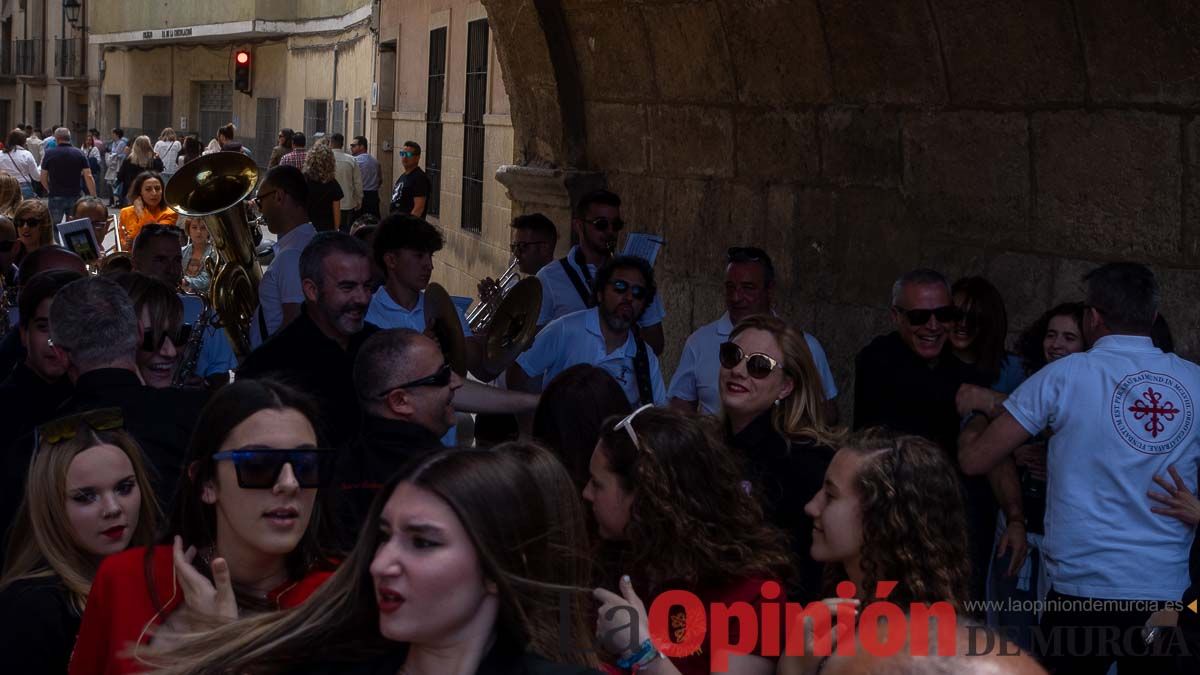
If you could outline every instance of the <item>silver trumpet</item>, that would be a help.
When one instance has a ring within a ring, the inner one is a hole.
[[[467,323],[473,333],[484,333],[495,317],[498,309],[505,298],[520,280],[517,257],[513,256],[509,265],[498,281],[494,281],[490,286],[488,292],[481,294],[480,302],[475,305],[466,316]]]

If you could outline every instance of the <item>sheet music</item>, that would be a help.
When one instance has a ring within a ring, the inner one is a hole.
[[[646,233],[631,233],[627,235],[622,255],[630,255],[640,257],[648,261],[652,267],[655,265],[656,259],[665,243],[665,239],[659,236]]]

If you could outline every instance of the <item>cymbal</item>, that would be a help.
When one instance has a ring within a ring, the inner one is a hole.
[[[462,325],[455,306],[449,295],[443,287],[436,283],[430,283],[425,290],[425,306],[426,326],[433,334],[451,368],[462,377],[467,375],[466,346]]]
[[[488,329],[484,361],[484,368],[491,372],[500,372],[530,346],[537,332],[537,322],[541,309],[543,290],[540,282],[534,277],[526,277],[513,286],[498,307]]]

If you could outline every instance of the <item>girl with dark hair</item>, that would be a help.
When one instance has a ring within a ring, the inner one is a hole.
[[[145,385],[154,388],[166,388],[172,386],[175,374],[190,336],[190,329],[183,329],[183,307],[178,295],[162,281],[141,273],[136,272],[113,278],[129,295],[144,332],[144,338],[136,357],[139,373]]]
[[[860,608],[874,600],[879,582],[895,582],[894,590],[883,601],[904,609],[916,604],[948,603],[959,613],[968,597],[969,568],[965,513],[956,472],[940,448],[922,437],[893,435],[876,428],[852,434],[845,438],[829,467],[821,490],[804,508],[814,521],[812,557],[827,564],[826,604],[836,604],[840,598],[833,599],[838,582],[852,581]],[[781,660],[780,672],[819,672],[820,657],[808,653],[804,656],[788,656]],[[875,634],[885,635],[886,626],[878,626]]]
[[[719,388],[727,444],[741,452],[754,493],[762,502],[769,521],[790,535],[793,559],[800,574],[789,594],[802,601],[818,600],[823,566],[812,560],[810,553],[812,523],[802,508],[821,489],[821,482],[834,452],[831,446],[835,433],[824,424],[825,394],[804,335],[777,318],[758,314],[739,322],[719,349]]]
[[[553,584],[558,564],[546,533],[552,522],[531,472],[513,452],[449,448],[408,465],[380,490],[355,548],[333,577],[297,610],[246,618],[179,645],[158,657],[164,675],[259,671],[268,672],[432,675],[484,673],[491,675],[559,675],[596,673],[584,665],[557,665],[548,661],[540,646],[558,641],[557,595],[585,590]]]
[[[176,225],[179,215],[166,205],[164,198],[164,182],[158,171],[144,171],[133,178],[127,196],[131,205],[121,209],[119,213],[119,234],[122,238],[124,250],[132,250],[133,243],[142,227],[149,224]]]
[[[961,310],[963,318],[953,324],[948,339],[953,354],[965,363],[971,364],[991,383],[990,388],[1005,394],[1011,393],[1024,379],[1019,359],[1005,348],[1008,329],[1007,314],[1002,296],[992,284],[982,277],[965,277],[955,282],[951,289],[954,303]]]
[[[126,673],[145,669],[141,661],[147,645],[161,650],[206,628],[238,618],[238,614],[282,609],[300,604],[329,577],[333,565],[319,546],[317,530],[323,514],[318,491],[331,475],[333,452],[318,449],[313,405],[294,390],[268,380],[240,380],[218,392],[201,412],[188,454],[187,467],[174,500],[174,510],[162,545],[133,549],[111,557],[102,564],[94,581],[71,663],[71,673]]]
[[[13,176],[19,183],[21,197],[31,199],[37,196],[32,184],[39,180],[40,170],[32,153],[25,147],[26,135],[17,128],[8,133],[3,150],[0,153],[4,156],[0,161],[0,172]]]
[[[619,568],[606,574],[621,594],[598,588],[595,595],[603,604],[599,612],[597,634],[619,642],[604,645],[619,656],[618,667],[651,666],[656,675],[709,673],[710,657],[706,647],[686,657],[661,655],[649,643],[626,645],[628,632],[620,629],[627,616],[607,611],[617,605],[632,604],[645,626],[644,605],[625,602],[640,595],[649,600],[670,589],[693,592],[703,604],[744,602],[759,606],[764,582],[787,580],[792,571],[783,533],[764,523],[762,508],[743,485],[741,466],[705,419],[645,405],[624,419],[611,418],[605,423],[590,463],[591,478],[582,496],[590,505],[600,535]],[[757,654],[729,656],[730,673],[741,675],[774,673],[775,660]],[[671,612],[671,628],[687,630],[687,614]]]
[[[119,409],[98,410],[52,421],[39,428],[40,444],[28,470],[24,497],[10,539],[14,545],[8,550],[0,585],[0,648],[5,655],[5,668],[20,673],[67,673],[67,665],[99,561],[132,545],[143,546],[152,543],[158,520],[157,506],[138,444],[122,429]]]
[[[577,487],[577,494],[583,491],[589,479],[589,464],[604,421],[610,417],[627,415],[632,409],[622,388],[608,372],[589,364],[577,364],[566,369],[553,378],[543,391],[534,414],[532,436],[552,451],[566,468]]]
[[[185,164],[200,157],[203,153],[204,149],[197,136],[193,135],[188,135],[183,140],[183,148],[180,154],[177,166],[176,171]]]

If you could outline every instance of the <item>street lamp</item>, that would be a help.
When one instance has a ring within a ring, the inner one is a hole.
[[[80,0],[63,0],[63,8],[68,21],[74,26],[78,25],[80,18],[80,14],[82,7]]]

